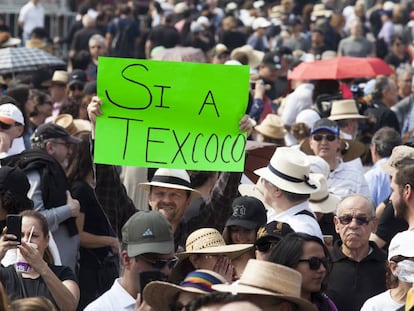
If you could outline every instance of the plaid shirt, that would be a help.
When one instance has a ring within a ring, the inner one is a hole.
[[[174,241],[177,252],[184,251],[187,237],[194,231],[204,227],[214,228],[221,232],[223,231],[225,223],[232,213],[232,202],[238,195],[238,187],[241,179],[242,173],[238,172],[225,172],[220,175],[217,181],[210,196],[207,201],[201,199],[198,214],[187,219],[183,218],[182,219],[174,233]]]

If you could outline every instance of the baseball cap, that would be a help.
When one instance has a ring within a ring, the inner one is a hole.
[[[323,130],[327,131],[337,136],[339,136],[339,128],[335,121],[330,120],[326,118],[322,118],[314,123],[314,124],[311,131],[311,135],[312,135],[317,132]]]
[[[48,139],[55,139],[60,138],[70,143],[79,143],[81,140],[78,138],[70,135],[68,131],[67,131],[62,127],[56,124],[50,123],[46,123],[41,125],[36,129],[31,138],[32,143],[35,143],[44,141]]]
[[[388,259],[389,260],[393,257],[395,256],[414,257],[414,231],[408,230],[396,234],[391,241],[389,246]]]
[[[158,212],[154,211],[138,211],[129,218],[122,228],[122,242],[127,245],[127,253],[129,257],[134,257],[146,253],[169,254],[174,252],[174,241],[171,224]]]
[[[278,70],[282,68],[281,61],[281,56],[278,52],[274,51],[270,52],[267,52],[263,57],[262,63],[266,66],[272,68],[276,69]]]
[[[267,221],[266,210],[264,204],[258,199],[252,196],[240,196],[233,200],[232,207],[234,213],[230,216],[225,225],[226,227],[231,226],[239,226],[248,229],[255,229],[264,225]]]
[[[284,222],[278,221],[272,221],[265,226],[259,229],[257,235],[257,239],[255,243],[255,244],[259,244],[264,242],[268,240],[280,240],[289,233],[294,232],[290,225]]]
[[[87,78],[86,74],[83,70],[79,69],[76,69],[72,71],[69,76],[68,87],[71,87],[72,85],[79,84],[83,86],[87,82]]]
[[[10,103],[8,103],[0,105],[0,122],[2,122],[11,125],[17,122],[18,123],[22,125],[24,125],[24,118],[22,113],[20,109],[16,106]]]
[[[263,17],[259,17],[255,19],[252,24],[252,29],[255,30],[259,29],[260,28],[266,28],[270,26],[271,26],[271,22],[265,18]]]

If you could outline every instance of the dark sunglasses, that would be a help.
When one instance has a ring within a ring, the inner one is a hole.
[[[83,91],[84,87],[80,85],[73,85],[68,88],[72,91],[76,90]]]
[[[267,252],[276,245],[278,241],[269,241],[265,242],[257,243],[255,245],[256,250],[259,250],[257,251],[265,253]]]
[[[181,302],[177,302],[169,305],[169,310],[172,311],[180,311],[184,309],[185,311],[189,311],[190,309],[190,303],[189,303],[185,305],[184,306]]]
[[[320,269],[321,264],[327,269],[328,269],[330,261],[329,262],[329,258],[324,258],[312,257],[308,259],[300,259],[299,262],[308,262],[310,270],[316,270]]]
[[[169,259],[150,259],[142,255],[138,257],[142,259],[149,264],[155,269],[161,270],[162,269],[167,265],[169,269],[173,269],[177,264],[179,260],[178,257],[174,257]]]
[[[353,219],[355,219],[357,224],[360,225],[368,225],[368,224],[373,218],[368,217],[364,216],[356,216],[346,215],[344,216],[339,216],[338,218],[339,222],[343,225],[347,225],[351,223]]]
[[[18,126],[23,125],[21,124],[17,122],[16,122],[12,124],[8,124],[6,123],[0,122],[0,129],[7,130],[14,126]]]
[[[333,141],[337,138],[337,136],[333,134],[316,134],[312,136],[312,139],[316,141],[323,141],[321,140],[325,138],[328,141],[332,142]]]

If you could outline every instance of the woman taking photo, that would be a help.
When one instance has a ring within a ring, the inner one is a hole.
[[[296,270],[302,274],[302,281],[301,294],[302,298],[311,302],[316,306],[319,311],[338,311],[335,305],[332,301],[323,291],[326,286],[327,280],[330,270],[331,263],[328,249],[327,249],[322,240],[317,237],[302,233],[294,233],[287,234],[276,246],[269,257],[269,261],[275,263],[287,266]]]
[[[3,258],[7,250],[17,248],[17,251],[30,266],[29,271],[18,273],[14,264],[7,267],[0,267],[0,280],[4,285],[7,293],[11,300],[21,298],[41,296],[45,297],[52,301],[59,310],[71,311],[76,309],[79,299],[79,288],[76,282],[76,277],[69,267],[63,266],[56,266],[44,260],[45,253],[48,247],[49,239],[49,230],[47,222],[44,216],[38,212],[31,210],[26,210],[21,213],[22,219],[22,241],[20,246],[16,240],[16,236],[7,233],[7,227],[4,228],[3,233],[0,239],[0,259]]]

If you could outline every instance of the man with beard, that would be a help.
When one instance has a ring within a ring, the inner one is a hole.
[[[390,199],[393,205],[396,217],[402,218],[406,220],[408,224],[408,230],[414,230],[414,164],[409,165],[401,168],[396,171],[393,176],[391,184],[392,193]]]
[[[30,189],[27,196],[33,201],[35,210],[40,211],[46,218],[51,232],[58,248],[62,264],[68,266],[75,272],[76,259],[79,246],[79,236],[76,225],[75,218],[79,215],[80,209],[79,202],[71,197],[64,169],[67,164],[67,160],[70,150],[70,144],[79,142],[79,139],[70,135],[64,128],[54,124],[46,123],[37,128],[32,137],[32,145],[33,149],[24,151],[19,154],[5,158],[1,161],[1,165],[16,166],[20,167],[26,175],[30,184]]]
[[[374,242],[369,241],[370,234],[374,231],[377,224],[374,207],[372,201],[363,195],[358,194],[355,194],[344,197],[337,207],[337,212],[334,220],[336,232],[340,235],[341,241],[336,241],[331,252],[333,265],[328,284],[327,295],[332,299],[339,310],[355,311],[359,311],[364,302],[369,298],[386,290],[385,281],[385,272],[386,253],[380,250]]]

